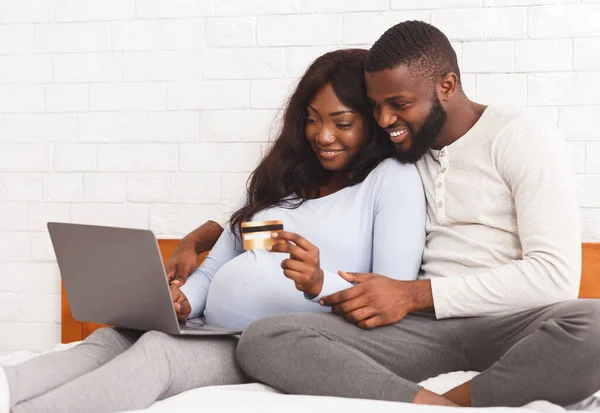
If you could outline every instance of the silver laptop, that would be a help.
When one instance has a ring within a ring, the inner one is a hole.
[[[201,320],[179,322],[176,315],[156,238],[151,231],[134,229],[50,222],[48,228],[73,317],[77,320],[140,330],[157,330],[174,335],[202,335],[207,336],[240,334],[241,331],[207,325]]]

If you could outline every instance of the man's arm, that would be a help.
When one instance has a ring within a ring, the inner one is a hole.
[[[555,131],[549,129],[547,133],[523,134],[510,141],[504,142],[505,147],[499,154],[498,165],[514,196],[523,257],[502,266],[464,277],[437,278],[430,280],[400,281],[376,274],[341,274],[346,280],[358,284],[351,288],[323,298],[320,304],[330,306],[335,313],[346,315],[359,307],[363,309],[355,321],[359,326],[369,328],[399,322],[407,313],[419,311],[435,312],[438,318],[478,316],[527,309],[576,298],[578,294],[581,269],[581,245],[579,211],[576,201],[573,177],[569,167],[563,137]],[[363,314],[378,315],[376,322],[367,325],[359,323]]]
[[[185,283],[189,275],[197,268],[198,258],[198,254],[213,248],[224,229],[217,223],[213,221],[208,221],[184,237],[177,246],[172,256],[166,265],[165,268],[169,281],[173,282],[177,285],[181,286]]]
[[[223,227],[215,221],[209,220],[183,238],[178,246],[183,248],[192,247],[197,254],[210,250],[215,244],[223,231]]]
[[[401,320],[409,313],[418,311],[423,312],[434,312],[433,297],[431,291],[431,280],[418,280],[410,281],[398,280],[374,273],[348,273],[340,271],[340,276],[349,282],[356,284],[355,286],[320,299],[320,305],[330,306],[334,312],[363,328],[369,329],[385,325],[393,324]]]
[[[522,258],[501,266],[463,277],[436,278],[431,280],[432,294],[437,318],[487,315],[528,309],[577,298],[581,271],[581,243],[579,210],[577,205],[574,181],[568,161],[565,142],[561,134],[553,129],[544,127],[537,129],[531,127],[512,134],[509,139],[500,139],[496,160],[498,169],[509,187],[514,198],[520,242],[522,251]]]

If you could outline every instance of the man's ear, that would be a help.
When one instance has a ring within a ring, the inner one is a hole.
[[[450,100],[459,89],[459,83],[457,75],[453,71],[443,77],[438,84],[438,91],[439,97],[441,101],[446,101]]]

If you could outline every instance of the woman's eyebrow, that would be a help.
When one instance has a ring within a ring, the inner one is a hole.
[[[356,113],[356,111],[351,109],[344,109],[342,110],[329,113],[329,116],[334,117],[334,116],[338,116],[347,113]],[[311,105],[309,103],[308,108],[310,109],[316,113],[319,114],[319,111]]]
[[[333,112],[328,115],[332,117],[347,113],[356,113],[356,111],[349,109],[345,109],[345,110]]]
[[[319,112],[319,111],[309,104],[310,105],[307,105],[309,109],[311,109],[313,111],[318,114]]]

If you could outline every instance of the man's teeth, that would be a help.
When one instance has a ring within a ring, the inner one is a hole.
[[[390,132],[390,136],[395,137],[399,136],[407,131],[407,129],[401,129],[403,130],[392,132]]]
[[[341,150],[335,151],[327,151],[321,150],[322,153],[327,154],[335,154],[341,152]]]

